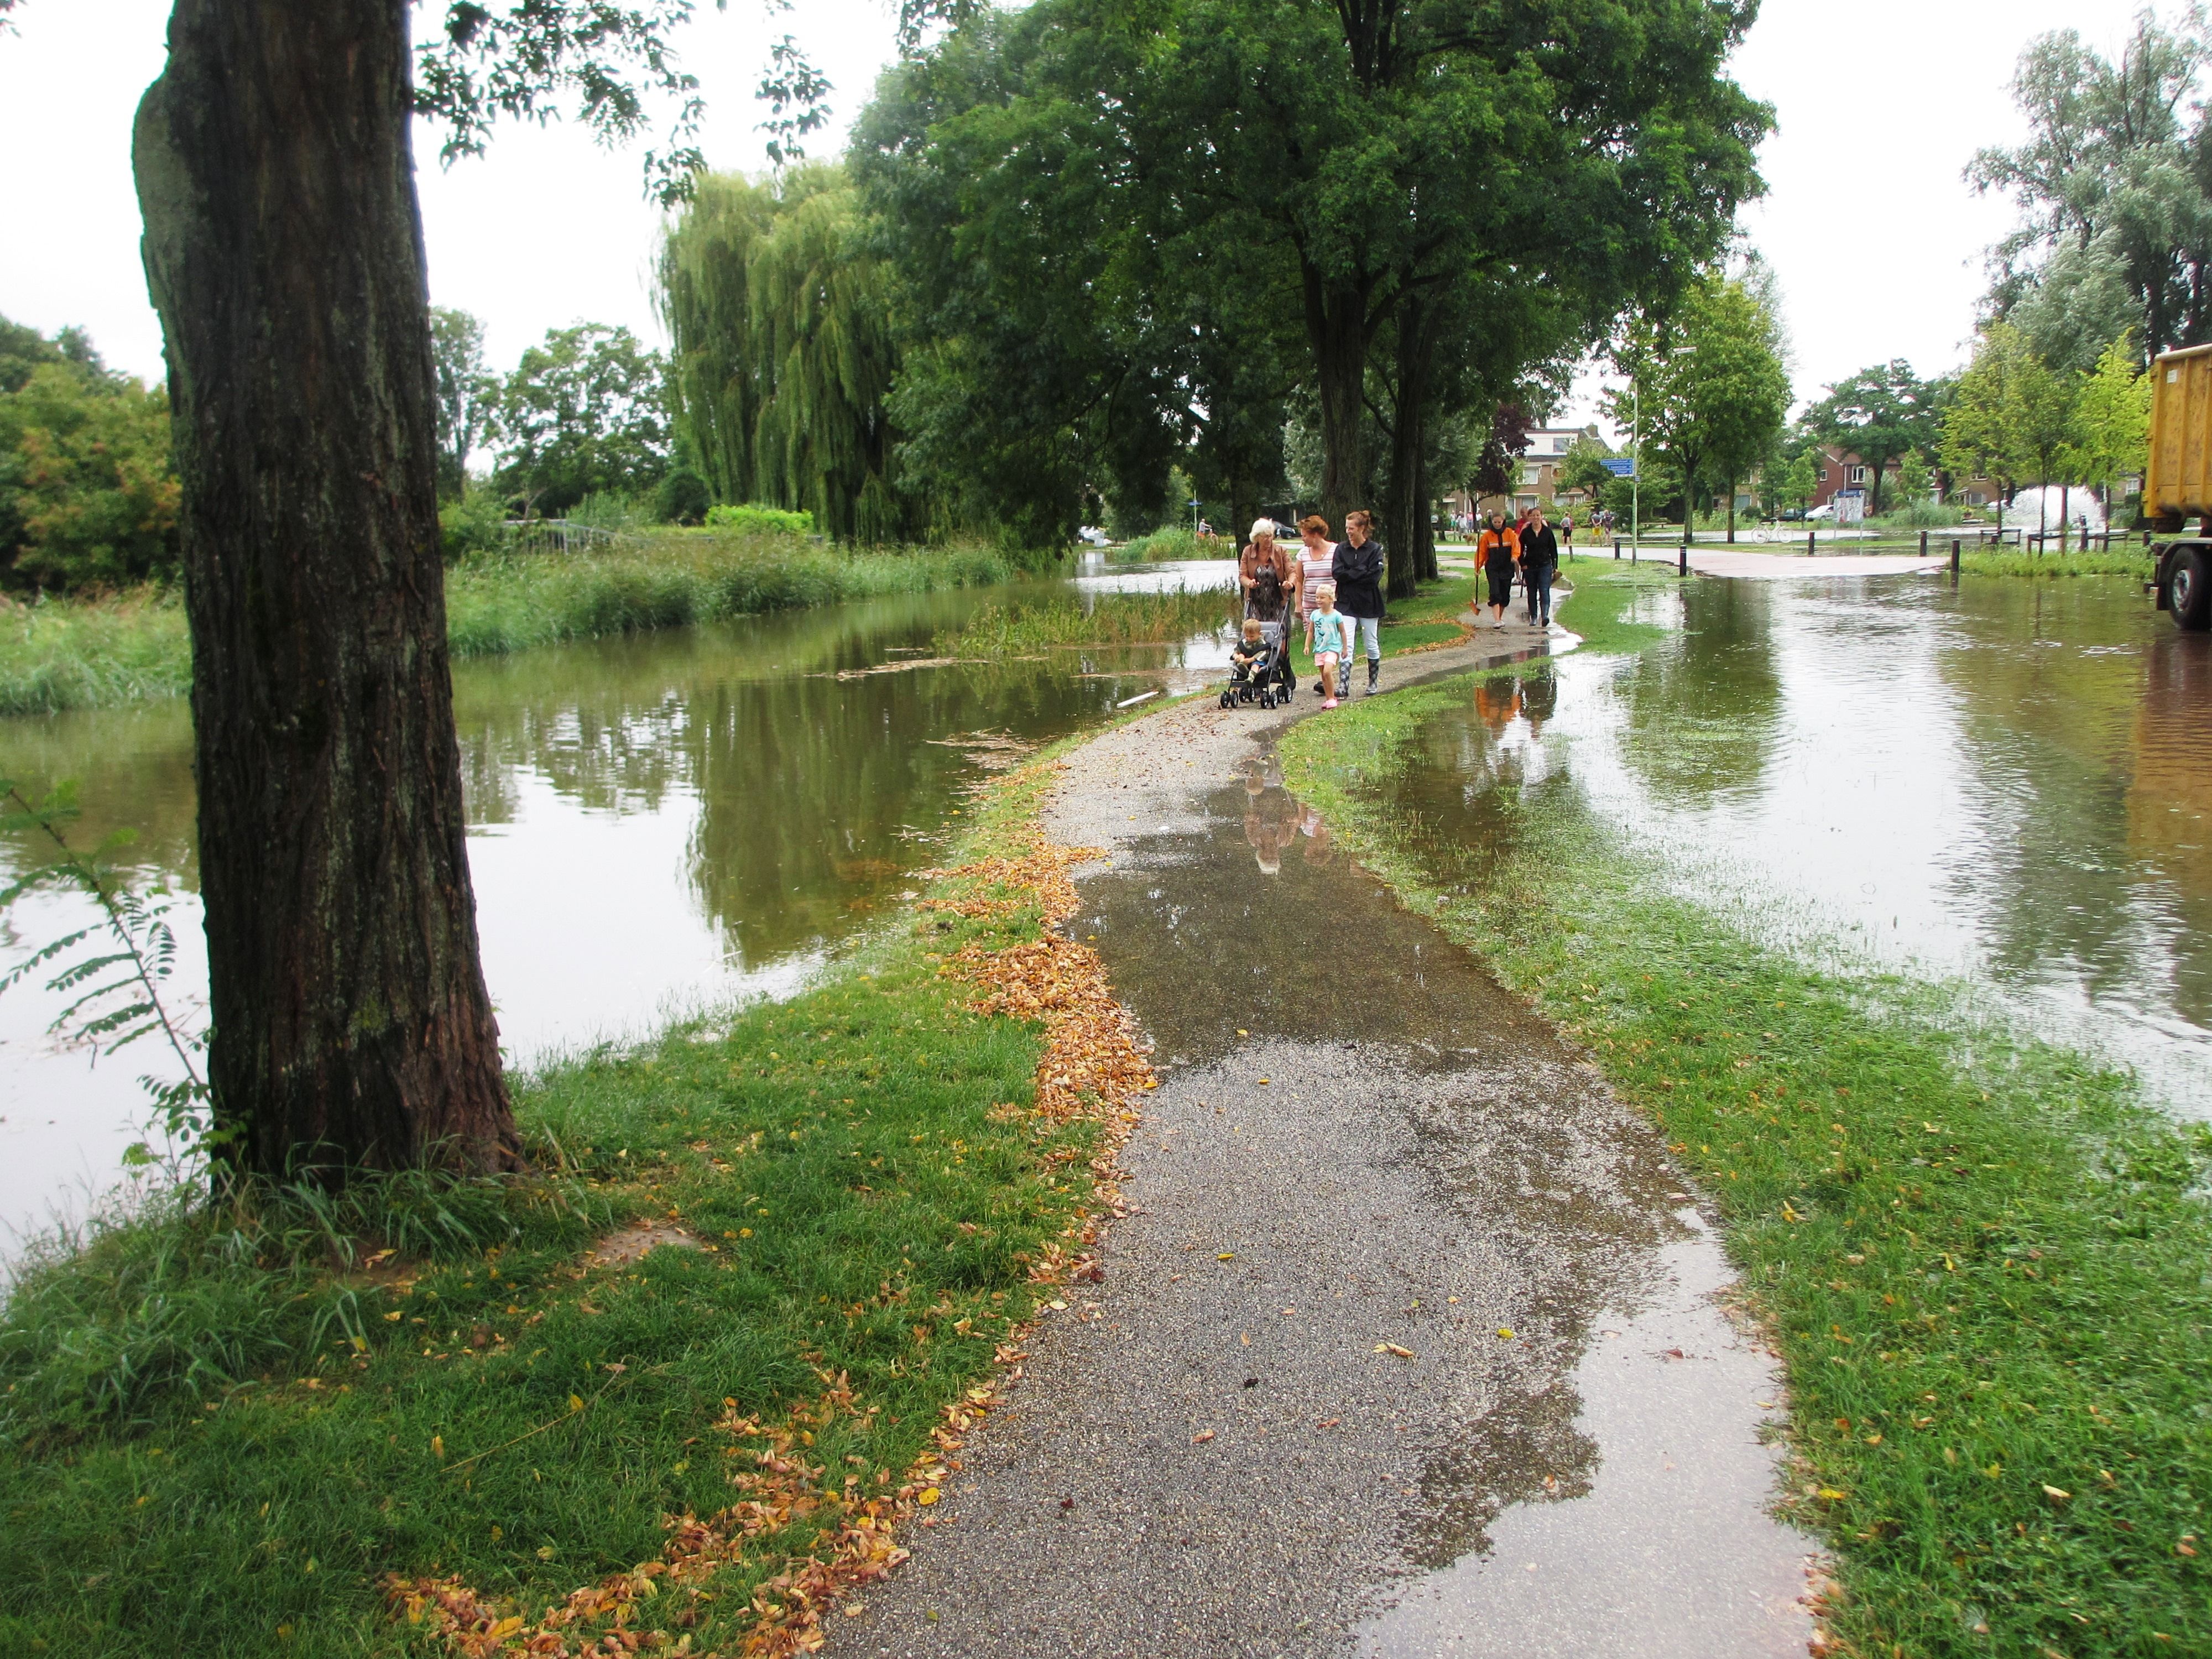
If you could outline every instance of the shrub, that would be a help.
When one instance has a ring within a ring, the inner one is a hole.
[[[706,514],[706,524],[711,528],[732,530],[743,533],[810,535],[815,532],[815,523],[811,513],[750,503],[714,505]]]
[[[449,563],[470,556],[492,553],[504,545],[507,534],[505,525],[505,502],[499,493],[489,488],[476,488],[440,508],[441,552]]]
[[[655,505],[659,519],[665,523],[694,526],[703,523],[714,506],[710,487],[701,475],[689,467],[679,466],[665,476],[657,489]]]

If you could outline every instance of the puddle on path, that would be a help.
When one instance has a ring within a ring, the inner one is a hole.
[[[1393,1511],[1370,1517],[1370,1544],[1340,1557],[1336,1626],[1345,1645],[1371,1656],[1675,1654],[1713,1659],[1802,1651],[1812,1626],[1802,1601],[1812,1542],[1768,1517],[1777,1461],[1761,1431],[1781,1414],[1772,1362],[1739,1334],[1717,1301],[1731,1276],[1723,1255],[1668,1170],[1657,1138],[1527,1008],[1331,846],[1327,823],[1287,793],[1267,760],[1206,802],[1203,831],[1144,837],[1084,882],[1076,936],[1094,938],[1119,993],[1152,1035],[1171,1089],[1229,1101],[1232,1111],[1295,1119],[1339,1110],[1342,1127],[1328,1138],[1342,1177],[1315,1198],[1358,1209],[1375,1179],[1413,1180],[1419,1213],[1339,1220],[1334,1231],[1356,1281],[1370,1233],[1414,1237],[1407,1289],[1434,1302],[1407,1309],[1406,1342],[1433,1364],[1409,1370],[1401,1414],[1419,1473],[1366,1484],[1356,1501]],[[1260,1064],[1273,1069],[1266,1089],[1237,1088]],[[1287,1386],[1309,1355],[1273,1362]],[[1152,1131],[1165,1155],[1178,1130]],[[1142,1148],[1131,1194],[1146,1192]]]

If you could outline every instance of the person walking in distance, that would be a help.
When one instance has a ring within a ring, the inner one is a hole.
[[[1540,506],[1532,511],[1520,536],[1520,562],[1527,607],[1527,619],[1531,624],[1548,629],[1552,586],[1559,559],[1558,538],[1546,520]]]
[[[1300,622],[1307,624],[1317,608],[1321,587],[1333,583],[1335,544],[1329,540],[1328,522],[1316,514],[1299,520],[1297,528],[1304,550],[1297,560]],[[1315,690],[1326,697],[1334,696],[1317,682]]]
[[[1382,582],[1385,562],[1383,545],[1373,537],[1371,515],[1363,508],[1347,514],[1346,539],[1336,546],[1333,560],[1333,576],[1340,610],[1352,623],[1357,638],[1347,641],[1344,694],[1349,696],[1351,657],[1364,642],[1367,665],[1366,695],[1378,692],[1380,660],[1379,624],[1386,609]]]
[[[1564,517],[1559,527],[1560,544],[1564,553],[1568,559],[1571,560],[1573,556],[1573,536],[1575,529],[1575,522],[1572,514],[1569,514]]]
[[[1502,627],[1519,553],[1518,540],[1512,530],[1506,526],[1503,514],[1493,511],[1489,516],[1489,524],[1478,540],[1477,560],[1487,578],[1489,604],[1492,611],[1493,627]]]

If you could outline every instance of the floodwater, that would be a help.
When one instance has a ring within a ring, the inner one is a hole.
[[[1522,820],[1514,808],[1529,790],[1564,782],[1662,863],[1678,888],[1777,942],[1850,969],[1901,969],[1961,988],[1976,1010],[2136,1070],[2149,1097],[2188,1116],[2212,1115],[2212,637],[2182,635],[2124,579],[1967,581],[1920,575],[1824,580],[1692,580],[1643,601],[1671,635],[1634,659],[1566,658],[1481,689],[1422,731],[1411,771],[1385,786],[1401,809],[1431,823],[1435,845],[1470,869]]]
[[[550,649],[457,666],[455,688],[470,827],[470,851],[487,976],[509,1056],[523,1064],[641,1030],[671,1013],[751,994],[787,994],[903,892],[958,824],[966,788],[1025,748],[1103,718],[1122,700],[1219,671],[1225,639],[1115,650],[1058,649],[1027,660],[853,674],[932,655],[932,638],[986,605],[1075,592],[1088,605],[1125,588],[1228,588],[1233,564],[1082,573],[1070,582],[884,600]],[[0,772],[35,791],[76,779],[84,814],[70,835],[84,847],[121,828],[137,836],[125,855],[142,881],[173,890],[179,1001],[204,1009],[204,963],[196,904],[190,720],[183,702],[0,723]],[[0,1245],[115,1185],[123,1150],[143,1133],[140,1073],[172,1070],[148,1043],[102,1060],[57,1046],[46,1030],[61,1003],[33,982],[0,996]],[[0,933],[0,970],[90,917],[82,899],[37,896],[17,906]],[[11,874],[45,849],[0,842],[0,875]]]

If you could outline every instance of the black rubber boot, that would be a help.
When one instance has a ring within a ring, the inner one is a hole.
[[[1380,659],[1370,658],[1367,664],[1368,671],[1366,689],[1369,695],[1374,695],[1378,689]]]

